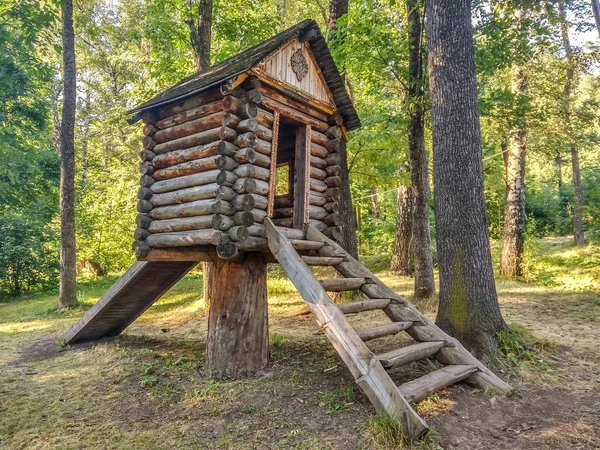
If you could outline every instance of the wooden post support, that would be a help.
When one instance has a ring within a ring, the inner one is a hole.
[[[213,286],[209,316],[206,368],[207,374],[218,378],[251,376],[264,369],[268,361],[267,272],[267,264],[263,254],[247,253],[243,260],[227,261],[217,258],[211,275]]]

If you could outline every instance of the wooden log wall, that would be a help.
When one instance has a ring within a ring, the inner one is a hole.
[[[230,89],[226,86],[187,100],[179,105],[163,109],[157,113],[144,115],[144,148],[140,154],[141,186],[138,193],[138,216],[133,249],[138,257],[145,257],[152,248],[164,248],[215,245],[220,256],[227,259],[236,258],[239,244],[245,242],[243,249],[248,251],[265,249],[263,222],[268,205],[273,114],[258,107],[261,97],[257,80],[250,80],[247,86]]]
[[[309,165],[308,220],[332,239],[339,239],[341,220],[338,203],[340,178],[339,153],[342,135],[336,115],[329,117],[295,101],[260,83],[258,79],[250,77],[242,85],[232,89],[226,84],[216,89],[153,113],[144,114],[143,149],[140,153],[140,181],[137,226],[133,248],[138,257],[145,257],[152,248],[162,248],[216,245],[218,255],[225,259],[233,259],[242,251],[264,251],[266,247],[263,220],[272,209],[275,224],[286,227],[293,227],[293,198],[279,198],[269,207],[269,194],[272,184],[272,172],[277,160],[272,161],[275,116],[279,114],[311,125]]]

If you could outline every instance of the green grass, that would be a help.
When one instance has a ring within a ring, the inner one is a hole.
[[[532,261],[527,264],[531,267],[528,280],[565,291],[600,291],[600,246],[592,244],[580,247],[574,246],[572,237],[549,237],[536,241],[534,247]]]
[[[416,444],[403,440],[398,424],[383,416],[368,417],[373,410],[323,335],[316,335],[317,328],[311,315],[300,315],[307,307],[278,265],[270,265],[268,282],[271,361],[269,377],[240,380],[216,381],[203,375],[208,309],[202,298],[202,275],[195,272],[185,277],[119,338],[83,349],[66,347],[60,336],[115,282],[116,276],[78,282],[78,306],[58,312],[56,293],[51,292],[0,301],[0,435],[0,448],[68,449],[73,448],[153,449],[166,448],[252,449],[257,448],[337,449],[344,442],[352,442],[360,449],[440,449],[435,432]],[[563,323],[594,324],[600,319],[600,300],[595,289],[600,279],[597,246],[574,248],[569,238],[550,238],[542,240],[535,249],[536,284],[499,280],[498,291],[511,321],[530,320],[529,324],[539,324],[536,335],[555,337],[557,318]],[[546,382],[568,386],[571,378],[580,385],[579,377],[558,378],[547,356],[557,350],[551,340],[537,338],[522,327],[512,326],[499,340],[504,366],[522,377],[524,372],[538,371]],[[396,292],[411,296],[413,279],[398,277],[386,271],[389,256],[364,257],[362,261]],[[434,397],[417,406],[424,415],[433,416],[452,409],[451,399]],[[58,353],[27,360],[42,349],[48,339]],[[436,313],[433,309],[425,311],[431,317]],[[563,346],[568,334],[559,341]],[[595,339],[590,329],[588,339]]]
[[[373,447],[378,450],[443,450],[438,444],[439,437],[435,430],[431,430],[423,437],[419,440],[410,440],[406,438],[403,432],[401,423],[396,419],[388,415],[377,414],[372,416],[369,420],[367,427],[368,433],[372,441]]]

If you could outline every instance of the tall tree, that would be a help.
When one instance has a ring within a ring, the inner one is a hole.
[[[63,95],[63,104],[60,137],[61,172],[60,191],[61,240],[60,269],[59,308],[69,307],[77,302],[76,293],[76,252],[75,229],[75,190],[74,186],[75,170],[74,131],[76,107],[76,70],[73,13],[73,0],[63,0],[61,5],[62,17]]]
[[[565,53],[566,73],[563,104],[564,106],[564,117],[568,138],[571,155],[572,169],[572,180],[574,191],[574,204],[572,210],[573,233],[575,245],[585,245],[586,241],[583,229],[582,213],[583,211],[583,196],[579,158],[579,151],[573,127],[572,108],[572,94],[575,71],[575,62],[569,36],[569,27],[566,15],[565,1],[558,1],[562,43]]]
[[[340,212],[343,218],[343,223],[341,230],[340,245],[355,258],[358,258],[358,247],[356,235],[357,227],[351,194],[348,166],[348,161],[346,144],[343,140],[339,151],[340,157],[340,165],[342,169],[341,175],[340,198],[339,204]],[[331,35],[337,31],[337,21],[344,15],[348,13],[349,0],[331,0],[329,6],[329,16],[327,26],[328,31]],[[334,42],[340,43],[343,39],[338,35]]]
[[[503,150],[505,169],[505,181],[506,189],[505,200],[503,245],[500,264],[500,274],[505,277],[516,277],[522,275],[522,256],[524,247],[526,222],[525,183],[526,154],[527,146],[527,126],[523,105],[527,104],[527,78],[523,62],[518,61],[513,64],[511,78],[511,92],[514,99],[516,116],[509,133],[508,144]],[[515,12],[514,28],[518,34],[525,37],[528,33],[521,33],[525,20],[525,9],[520,9]]]
[[[525,204],[525,176],[527,141],[527,130],[522,116],[510,133],[508,146],[503,150],[505,166],[505,181],[506,187],[503,244],[500,266],[500,274],[505,277],[516,277],[522,275],[522,267],[521,263],[525,239],[526,215]],[[516,96],[526,95],[526,77],[522,66],[514,66],[512,83],[513,91]]]
[[[493,275],[483,184],[482,150],[481,143],[471,16],[471,0],[429,0],[427,10],[427,32],[429,48],[429,77],[431,94],[435,212],[440,275],[439,307],[436,324],[459,339],[479,357],[491,353],[497,346],[498,334],[505,326],[499,307]]]
[[[190,31],[190,41],[193,48],[196,59],[196,67],[199,71],[204,70],[210,66],[211,53],[212,29],[213,0],[199,0],[197,5],[198,9],[196,15],[190,7],[190,16],[186,21]]]
[[[412,275],[411,264],[411,260],[413,233],[413,196],[410,188],[406,186],[402,185],[398,188],[397,217],[394,244],[394,248],[390,264],[390,270],[400,275]]]
[[[500,275],[507,277],[517,277],[523,274],[521,263],[525,241],[525,223],[526,219],[525,204],[525,164],[527,149],[527,130],[524,119],[521,115],[511,131],[508,144],[503,149],[505,172],[506,193],[504,211],[504,237],[502,243],[502,255],[500,259]],[[523,67],[518,65],[513,68],[512,87],[514,95],[518,97],[527,94],[527,81]]]
[[[196,57],[196,70],[201,71],[205,70],[210,66],[211,54],[212,26],[213,0],[199,0],[197,15],[190,6],[190,16],[186,22],[190,31],[190,41]],[[213,263],[206,262],[202,264],[203,274],[203,295],[205,303],[210,304],[213,290],[214,277],[213,276]]]
[[[418,298],[427,298],[432,296],[435,292],[429,218],[429,181],[427,159],[425,148],[425,124],[423,60],[424,47],[423,42],[423,27],[422,0],[406,0],[409,54],[408,75],[408,93],[407,98],[409,111],[408,132],[408,140],[410,160],[411,187],[413,203],[412,236],[412,245],[414,253],[414,295]]]
[[[600,36],[600,1],[598,0],[591,0],[593,12],[596,24],[596,28]]]

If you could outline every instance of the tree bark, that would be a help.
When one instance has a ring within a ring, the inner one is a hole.
[[[527,131],[524,118],[520,118],[511,134],[509,143],[505,153],[505,182],[506,186],[504,228],[503,246],[500,264],[500,275],[509,278],[522,276],[522,269],[521,265],[525,239],[526,216],[525,203],[526,190],[525,185],[526,151]],[[523,68],[515,65],[512,83],[513,93],[518,97],[527,94],[527,83]]]
[[[567,130],[571,156],[573,177],[572,181],[574,189],[574,205],[572,209],[573,232],[575,245],[579,246],[587,244],[583,229],[582,213],[584,204],[579,163],[577,140],[573,129],[571,105],[572,88],[575,71],[575,63],[572,48],[570,42],[568,26],[564,1],[558,1],[561,29],[562,43],[565,50],[566,64],[566,80],[564,90],[564,117]]]
[[[429,183],[427,157],[425,149],[425,125],[424,94],[423,57],[422,0],[407,0],[408,32],[408,38],[410,47],[409,60],[408,102],[410,110],[408,128],[408,143],[409,147],[411,184],[413,204],[412,235],[412,247],[414,255],[414,297],[419,298],[428,298],[435,294],[435,287],[429,217]]]
[[[72,0],[64,0],[61,6],[63,30],[62,34],[63,76],[63,104],[60,137],[61,172],[60,193],[61,240],[60,267],[59,308],[65,308],[77,303],[76,292],[76,253],[75,230],[75,193],[74,180],[75,164],[74,135],[76,104],[76,70]]]
[[[212,36],[212,26],[213,0],[200,0],[198,6],[197,25],[194,19],[190,17],[187,23],[190,33],[190,41],[196,57],[196,67],[198,71],[202,71],[210,67],[210,59]],[[203,295],[205,303],[210,306],[213,289],[212,283],[213,281],[213,263],[207,262],[202,263],[203,279]]]
[[[196,59],[196,66],[198,71],[206,70],[210,65],[210,61],[212,26],[213,0],[199,0],[198,5],[198,11],[197,18],[191,17],[186,21],[190,32],[190,40]]]
[[[591,0],[593,12],[596,24],[596,28],[600,36],[600,4],[599,0]]]
[[[357,228],[356,218],[351,195],[350,186],[348,162],[346,141],[345,143],[342,139],[339,151],[341,174],[339,209],[343,219],[343,224],[341,228],[341,234],[339,242],[344,249],[355,258],[358,259],[358,246],[356,234]],[[330,0],[329,7],[329,15],[327,27],[330,37],[337,28],[337,20],[344,15],[348,13],[349,4],[348,0]],[[342,66],[342,75],[344,71]]]
[[[254,375],[265,368],[268,361],[268,320],[267,297],[267,266],[263,254],[247,253],[243,261],[226,261],[219,259],[215,261],[213,269],[213,289],[209,314],[208,339],[206,366],[207,374],[218,378]]]
[[[398,211],[394,244],[394,248],[390,265],[390,270],[400,275],[408,276],[412,275],[411,264],[411,256],[413,233],[413,190],[405,186],[400,186],[398,192]]]
[[[493,274],[483,184],[483,168],[481,156],[481,144],[471,17],[471,2],[467,0],[429,0],[427,13],[432,121],[435,212],[440,275],[439,307],[436,324],[461,341],[477,356],[486,356],[497,348],[498,334],[505,326],[498,303]]]
[[[373,218],[377,219],[381,218],[381,209],[379,205],[379,201],[378,197],[377,186],[376,187],[375,185],[370,187],[371,209],[371,214]]]

